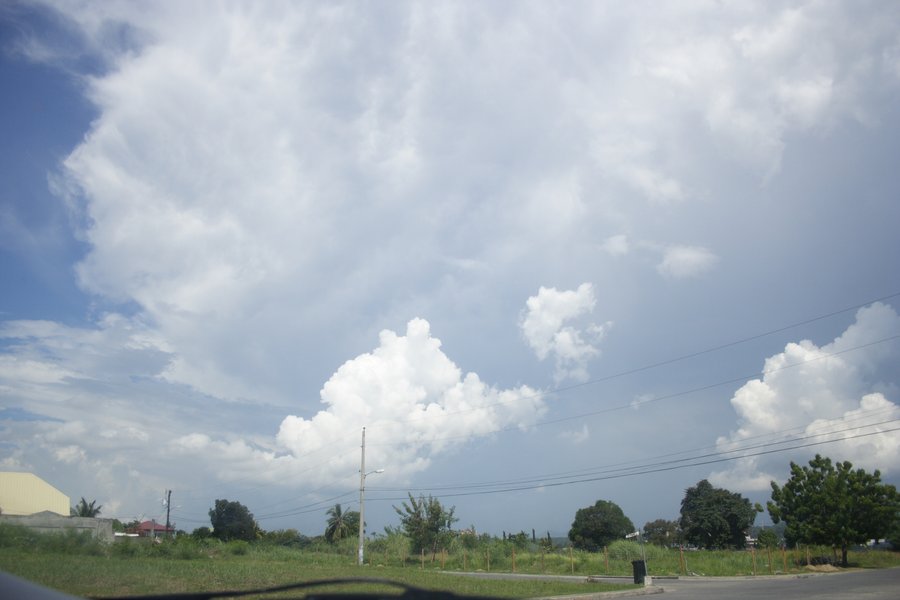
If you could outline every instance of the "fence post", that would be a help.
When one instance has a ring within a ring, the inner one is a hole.
[[[679,552],[680,564],[682,571],[683,575],[687,575],[687,570],[686,561],[684,557],[683,548],[682,544],[679,547]]]
[[[425,558],[424,548],[422,548],[421,551],[421,569],[424,570]]]
[[[751,552],[753,568],[752,574],[755,576],[757,575],[757,564],[755,551],[755,547],[751,545]]]
[[[772,560],[771,546],[767,546],[767,557],[769,568],[769,573],[772,574],[774,573],[773,567]]]
[[[608,550],[608,546],[604,546],[604,551],[605,573],[609,575],[609,563]]]
[[[573,548],[570,545],[569,550],[571,566],[571,571],[574,576],[575,572],[575,565]]]
[[[446,553],[445,549],[443,547],[441,550],[441,569],[443,570],[445,569]]]
[[[467,563],[467,551],[468,550],[464,549],[464,553],[463,557],[464,561],[464,569],[462,570],[466,571],[468,570]]]

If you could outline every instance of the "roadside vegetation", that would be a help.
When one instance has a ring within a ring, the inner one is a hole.
[[[366,543],[366,567],[356,566],[356,542],[352,538],[329,542],[322,538],[307,539],[293,531],[271,532],[256,541],[233,540],[226,542],[210,537],[199,540],[188,535],[155,543],[131,539],[103,545],[86,534],[42,534],[17,526],[0,524],[0,569],[65,592],[86,596],[96,596],[259,588],[311,580],[360,576],[384,578],[430,589],[450,590],[456,593],[515,598],[530,598],[631,588],[632,561],[641,558],[641,544],[632,541],[618,540],[595,552],[549,546],[545,540],[532,541],[531,536],[514,535],[505,540],[486,535],[456,536],[447,547],[434,553],[409,553],[409,538],[395,530]],[[646,544],[643,549],[650,576],[699,575],[760,575],[805,572],[807,555],[817,562],[835,555],[831,547],[759,550],[683,551]],[[620,585],[532,581],[496,581],[459,577],[451,573],[466,571],[573,575],[610,575],[623,577]],[[858,551],[849,550],[850,567],[872,568],[900,565],[900,553],[888,551]],[[365,590],[390,591],[369,586]]]
[[[474,527],[454,530],[455,507],[445,507],[438,498],[408,495],[408,500],[394,507],[401,524],[367,538],[364,567],[356,564],[359,514],[336,505],[328,509],[325,533],[311,538],[293,530],[263,531],[248,508],[237,501],[217,499],[209,512],[211,528],[205,526],[171,539],[125,538],[106,545],[84,533],[47,534],[0,522],[0,569],[74,594],[96,596],[263,588],[304,581],[362,576],[385,578],[425,588],[473,595],[526,598],[604,591],[629,587],[636,561],[644,561],[649,576],[761,576],[852,567],[873,568],[900,566],[900,552],[861,547],[868,539],[890,540],[897,546],[900,498],[894,486],[882,484],[878,470],[871,474],[817,455],[806,468],[791,463],[792,478],[782,487],[773,482],[768,510],[777,528],[753,528],[754,517],[764,509],[740,495],[702,480],[686,490],[678,522],[659,519],[646,523],[640,532],[617,504],[604,500],[578,510],[567,538],[537,537],[535,530],[494,536],[476,533]],[[584,581],[495,581],[454,576],[464,572],[478,572],[582,576]],[[621,585],[587,583],[588,576],[620,577]],[[101,507],[83,499],[73,513],[98,513]]]

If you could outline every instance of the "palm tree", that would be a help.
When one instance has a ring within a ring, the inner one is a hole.
[[[83,496],[79,502],[75,507],[71,508],[71,516],[86,517],[95,517],[99,515],[101,511],[102,505],[96,505],[96,500],[92,500],[89,505]]]
[[[354,529],[359,525],[359,513],[352,511],[344,512],[339,503],[327,510],[328,520],[324,536],[326,540],[332,543],[351,536]]]

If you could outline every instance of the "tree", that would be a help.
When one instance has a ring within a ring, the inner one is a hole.
[[[733,548],[741,549],[745,547],[747,530],[751,527],[755,519],[756,512],[761,511],[761,507],[751,505],[750,501],[739,494],[733,493],[726,489],[714,488],[705,478],[695,486],[687,489],[681,504],[681,513],[680,524],[685,541],[698,547],[710,549]]]
[[[761,529],[757,535],[757,545],[762,548],[775,548],[779,546],[779,538],[777,533],[771,529]]]
[[[568,536],[576,548],[595,551],[607,545],[614,540],[621,539],[627,534],[635,531],[634,525],[618,505],[610,501],[598,500],[593,506],[582,508],[577,511]]]
[[[663,519],[657,519],[647,523],[643,526],[643,536],[645,541],[652,544],[662,546],[669,546],[680,542],[681,534],[677,522]]]
[[[259,528],[252,514],[247,507],[236,501],[230,501],[218,498],[215,502],[215,507],[210,509],[209,514],[213,530],[212,535],[222,541],[239,540],[251,541],[257,538]]]
[[[416,499],[409,493],[409,502],[403,502],[400,508],[393,507],[400,517],[402,529],[410,540],[412,553],[418,553],[425,549],[431,551],[433,558],[439,548],[449,545],[452,528],[452,524],[459,520],[454,515],[455,507],[445,509],[439,500],[429,495],[427,499],[421,495]]]
[[[785,537],[790,545],[800,542],[814,544],[827,544],[841,547],[843,567],[847,567],[847,550],[849,545],[885,537],[895,523],[900,505],[900,498],[894,486],[880,483],[880,471],[870,474],[861,469],[854,470],[850,462],[832,463],[831,459],[817,454],[804,468],[791,461],[791,476],[782,488],[772,481],[772,500],[766,504],[774,523],[785,521]]]
[[[196,541],[201,541],[209,539],[212,535],[212,531],[208,527],[202,526],[203,527],[196,528],[191,532],[190,537]]]
[[[70,512],[71,516],[86,517],[97,517],[101,511],[102,505],[96,505],[96,500],[93,500],[88,504],[84,497],[81,497],[80,501],[76,506],[71,508]]]
[[[358,531],[359,523],[359,513],[354,511],[344,512],[340,504],[336,504],[335,506],[327,510],[328,520],[324,536],[328,542],[333,543],[345,538],[352,537]]]

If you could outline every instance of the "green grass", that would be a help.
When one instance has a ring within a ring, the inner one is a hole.
[[[632,576],[632,561],[641,558],[641,547],[635,542],[617,541],[598,554],[560,548],[551,552],[515,550],[511,544],[494,540],[466,550],[459,545],[451,552],[411,556],[399,540],[381,540],[368,546],[366,567],[356,567],[355,540],[347,540],[335,545],[315,544],[299,549],[259,541],[222,543],[216,540],[197,541],[187,537],[158,544],[128,541],[105,545],[80,534],[49,535],[0,524],[0,569],[59,590],[82,596],[102,596],[253,589],[314,580],[354,577],[380,577],[428,589],[452,591],[459,594],[519,598],[529,598],[633,588],[627,579],[620,585],[524,580],[491,580],[460,577],[451,573],[466,571],[486,571],[501,573]],[[703,551],[685,552],[646,545],[644,549],[650,576],[695,574],[711,576],[761,575],[804,572],[807,550],[771,551]],[[900,553],[882,551],[850,552],[851,567],[876,568],[900,566]],[[810,548],[809,556],[833,556],[831,548]],[[393,588],[354,588],[354,591],[397,591]]]
[[[428,589],[444,590],[467,595],[485,595],[508,598],[527,598],[608,591],[633,587],[629,585],[616,585],[561,582],[487,580],[467,578],[414,568],[319,564],[321,556],[293,550],[291,558],[265,556],[260,553],[234,556],[226,553],[201,558],[187,559],[160,557],[126,557],[24,552],[3,547],[0,551],[0,566],[3,570],[55,589],[82,596],[105,596],[221,590],[255,589],[312,580],[353,577],[373,577],[384,578]],[[366,585],[363,589],[400,592],[397,588]]]
[[[253,589],[313,580],[352,577],[375,577],[393,580],[424,588],[446,590],[461,594],[522,598],[626,589],[631,586],[614,586],[598,584],[527,581],[478,580],[414,569],[343,566],[320,566],[296,559],[287,561],[245,556],[187,560],[160,558],[130,559],[64,555],[52,556],[14,554],[6,549],[0,552],[0,567],[9,572],[55,589],[82,596],[124,595],[221,590]]]

